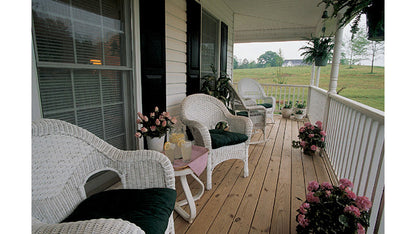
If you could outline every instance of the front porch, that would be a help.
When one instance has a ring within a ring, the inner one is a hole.
[[[250,173],[247,178],[243,178],[243,162],[239,160],[229,160],[217,166],[213,174],[213,189],[205,192],[200,200],[196,201],[197,213],[196,218],[191,225],[174,211],[175,233],[255,233],[259,232],[276,233],[295,233],[297,223],[295,222],[296,211],[302,203],[296,197],[305,200],[308,182],[314,180],[321,182],[328,181],[336,184],[336,178],[326,157],[312,157],[303,155],[300,150],[291,147],[291,141],[297,139],[298,130],[306,120],[299,121],[283,118],[279,115],[275,115],[276,124],[267,126],[267,134],[270,139],[267,143],[251,145],[249,149],[249,167]],[[184,193],[178,180],[176,186],[178,195],[177,200],[184,200]],[[194,194],[198,187],[192,177],[188,177],[188,182]],[[261,133],[256,133],[253,137],[254,141],[261,137]],[[200,176],[201,181],[206,182],[206,172]]]

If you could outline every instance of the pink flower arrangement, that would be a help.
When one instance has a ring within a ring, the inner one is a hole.
[[[170,116],[169,112],[160,112],[158,107],[156,106],[153,112],[149,113],[149,118],[138,111],[137,116],[136,123],[140,125],[135,135],[138,139],[143,136],[148,136],[152,138],[155,137],[161,137],[167,133],[173,126],[178,120],[174,117]]]
[[[304,153],[304,154],[313,155],[318,149],[319,148],[324,149],[326,145],[325,146],[325,141],[326,133],[322,128],[322,123],[321,121],[317,121],[314,126],[308,122],[304,124],[304,126],[299,129],[299,136],[298,134],[299,141],[292,141],[292,147],[297,148],[302,148]]]
[[[306,201],[304,201],[298,210],[298,213],[296,217],[298,224],[296,228],[297,233],[355,233],[364,234],[369,225],[369,210],[371,207],[371,202],[367,197],[361,196],[357,196],[352,190],[352,182],[347,179],[341,179],[338,187],[326,182],[319,184],[315,181],[310,181],[307,188],[309,192],[306,196]]]

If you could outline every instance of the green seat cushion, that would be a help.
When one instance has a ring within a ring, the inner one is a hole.
[[[263,106],[266,108],[272,108],[273,105],[269,103],[264,103],[260,104],[257,104]]]
[[[125,189],[104,191],[93,195],[82,201],[74,211],[65,219],[61,222],[71,222],[85,220],[104,218],[119,218],[128,221],[137,225],[147,233],[164,233],[168,225],[169,218],[174,208],[176,197],[176,190],[165,188],[154,188],[150,189]]]
[[[243,116],[248,117],[248,112],[246,111],[239,111],[241,112],[237,112],[238,117],[239,116]]]
[[[244,134],[226,131],[218,129],[211,129],[209,131],[211,139],[212,147],[214,149],[219,148],[225,146],[233,145],[241,143],[247,141],[248,137]]]

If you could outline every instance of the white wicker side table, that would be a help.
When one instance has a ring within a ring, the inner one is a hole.
[[[190,163],[185,163],[180,160],[175,160],[173,167],[174,167],[174,171],[175,177],[179,177],[186,199],[176,202],[175,207],[175,211],[188,222],[192,223],[196,216],[196,208],[195,201],[201,198],[204,192],[204,185],[202,181],[198,177],[195,173],[200,174],[206,167],[207,158],[208,154],[208,149],[201,147],[197,146],[193,146],[192,151],[192,157]],[[199,184],[200,188],[196,194],[192,195],[186,176],[191,175],[195,180]],[[181,207],[188,204],[190,212],[188,213]]]

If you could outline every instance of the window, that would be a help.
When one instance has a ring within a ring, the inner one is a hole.
[[[128,1],[118,0],[32,0],[33,34],[36,56],[41,107],[43,117],[64,120],[87,129],[114,146],[121,149],[133,149],[133,127],[131,123],[132,99],[132,70],[129,46],[130,38],[129,26],[130,18],[127,9]]]
[[[218,70],[219,48],[219,21],[209,14],[203,10],[202,13],[202,34],[201,57],[201,77],[212,73],[211,64]]]

